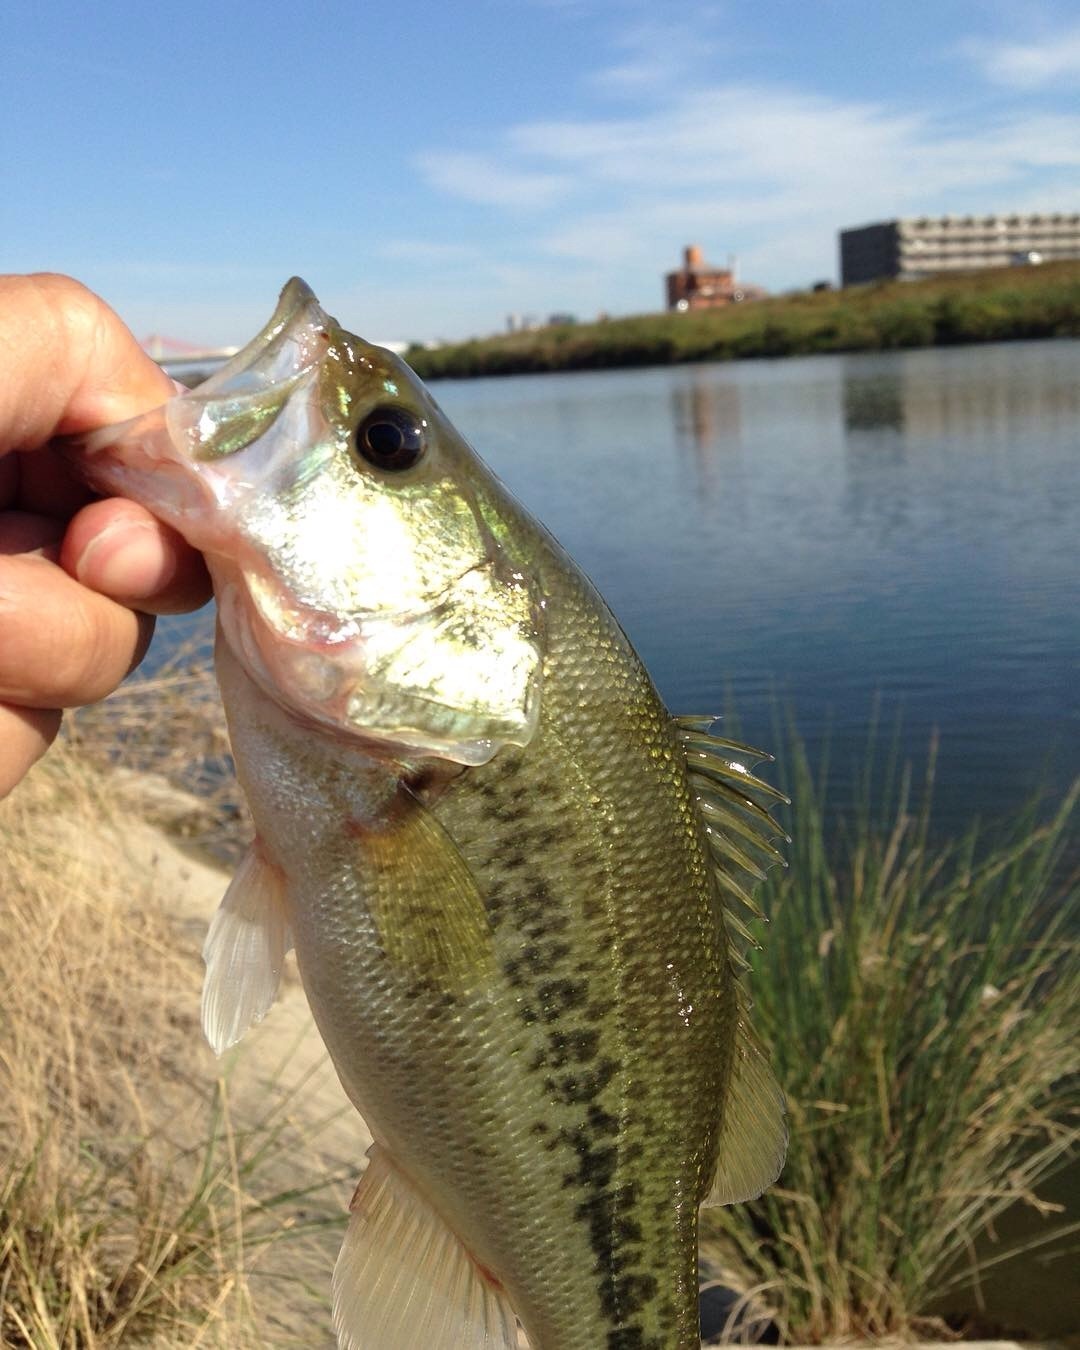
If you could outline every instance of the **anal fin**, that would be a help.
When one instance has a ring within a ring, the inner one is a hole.
[[[377,1144],[353,1199],[351,1219],[333,1275],[333,1314],[340,1350],[514,1350],[517,1344],[516,1318],[505,1291],[478,1266],[457,1237]]]
[[[285,905],[285,883],[280,870],[265,857],[256,838],[245,854],[212,920],[202,952],[206,967],[202,999],[202,1023],[205,1036],[218,1056],[241,1039],[249,1027],[263,1018],[276,997],[285,955],[292,945]]]

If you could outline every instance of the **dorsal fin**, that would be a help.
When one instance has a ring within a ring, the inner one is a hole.
[[[685,755],[691,785],[703,823],[724,906],[726,927],[747,939],[747,913],[760,920],[763,916],[753,897],[753,890],[769,868],[784,859],[772,842],[775,837],[789,838],[769,812],[769,803],[789,801],[785,795],[752,773],[753,764],[773,759],[766,752],[708,733],[716,719],[705,717],[679,717],[674,720]],[[737,960],[741,953],[741,943],[735,943]]]
[[[707,1206],[732,1204],[755,1198],[776,1180],[784,1164],[788,1137],[785,1116],[785,1099],[769,1064],[767,1055],[749,1024],[744,998],[740,998],[740,1007],[727,1090],[724,1097],[716,1145],[716,1161],[710,1189],[702,1203]]]
[[[709,733],[716,719],[704,717],[674,718],[684,750],[689,776],[708,843],[723,910],[723,922],[731,964],[737,978],[746,967],[745,949],[758,945],[749,922],[764,917],[752,894],[770,866],[784,860],[772,841],[777,836],[788,838],[769,811],[769,803],[789,801],[782,793],[753,774],[751,766],[772,756],[748,746]],[[730,1072],[718,1133],[716,1167],[706,1204],[726,1204],[755,1197],[776,1179],[782,1166],[787,1142],[783,1096],[749,1020],[749,1001],[738,977],[736,991],[738,1012]]]

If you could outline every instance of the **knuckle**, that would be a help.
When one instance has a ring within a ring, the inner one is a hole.
[[[142,647],[142,627],[136,615],[82,588],[58,568],[41,558],[0,559],[0,697],[32,707],[70,706],[97,700],[113,690],[130,670]]]

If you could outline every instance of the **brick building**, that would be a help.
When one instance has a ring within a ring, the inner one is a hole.
[[[675,310],[715,308],[749,299],[759,298],[766,293],[761,288],[737,283],[733,269],[715,268],[705,263],[701,248],[692,244],[684,249],[684,266],[666,275],[667,309]]]

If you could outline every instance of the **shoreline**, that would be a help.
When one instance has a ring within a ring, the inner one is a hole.
[[[591,323],[572,323],[430,347],[413,343],[404,358],[423,380],[624,368],[760,358],[969,345],[1015,340],[1080,336],[1080,261],[1013,267],[908,282],[884,281],[843,289],[782,295],[712,310],[652,313]]]

